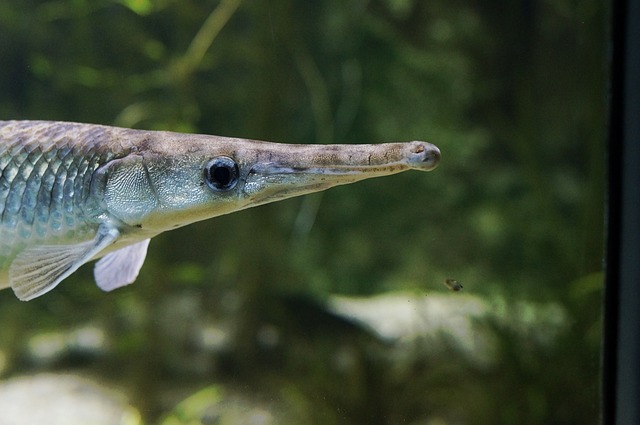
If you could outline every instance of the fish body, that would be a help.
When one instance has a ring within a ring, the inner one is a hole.
[[[160,233],[195,222],[255,206],[373,177],[392,174],[410,169],[429,171],[436,167],[440,159],[439,149],[428,142],[391,143],[374,145],[294,145],[215,136],[126,129],[99,125],[41,121],[0,121],[0,288],[11,287],[20,300],[30,300],[51,290],[86,262],[98,258],[93,274],[99,287],[107,291],[132,283],[142,266],[150,239]]]

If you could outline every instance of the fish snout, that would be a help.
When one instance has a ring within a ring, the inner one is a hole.
[[[414,141],[408,143],[408,150],[406,159],[408,165],[413,169],[425,171],[431,171],[437,167],[441,158],[441,153],[438,147],[430,143],[422,141]]]

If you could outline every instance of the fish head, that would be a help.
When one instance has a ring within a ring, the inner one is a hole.
[[[244,209],[373,177],[388,175],[411,169],[430,171],[438,165],[440,154],[438,148],[427,142],[390,143],[374,145],[298,145],[209,136],[187,136],[169,133],[144,146],[140,146],[124,157],[110,161],[98,171],[97,183],[104,208],[113,219],[132,227],[143,229],[155,234],[195,222]]]

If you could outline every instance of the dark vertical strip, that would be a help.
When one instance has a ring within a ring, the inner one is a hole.
[[[620,0],[613,3],[611,32],[612,36],[610,119],[609,140],[609,181],[608,204],[607,280],[605,294],[605,322],[603,352],[603,423],[623,425],[640,423],[640,189],[640,0]]]

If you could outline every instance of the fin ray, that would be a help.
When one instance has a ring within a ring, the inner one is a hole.
[[[128,285],[134,282],[144,262],[150,240],[151,239],[147,239],[132,245],[130,245],[108,254],[97,262],[94,268],[94,277],[97,285],[104,291],[110,291],[120,287]]]
[[[101,226],[93,240],[71,245],[58,245],[36,246],[28,248],[19,253],[12,263],[9,269],[9,277],[10,285],[18,298],[23,301],[28,301],[54,289],[60,282],[74,272],[82,265],[90,260],[103,249],[113,242],[119,235],[118,229],[106,226]]]

